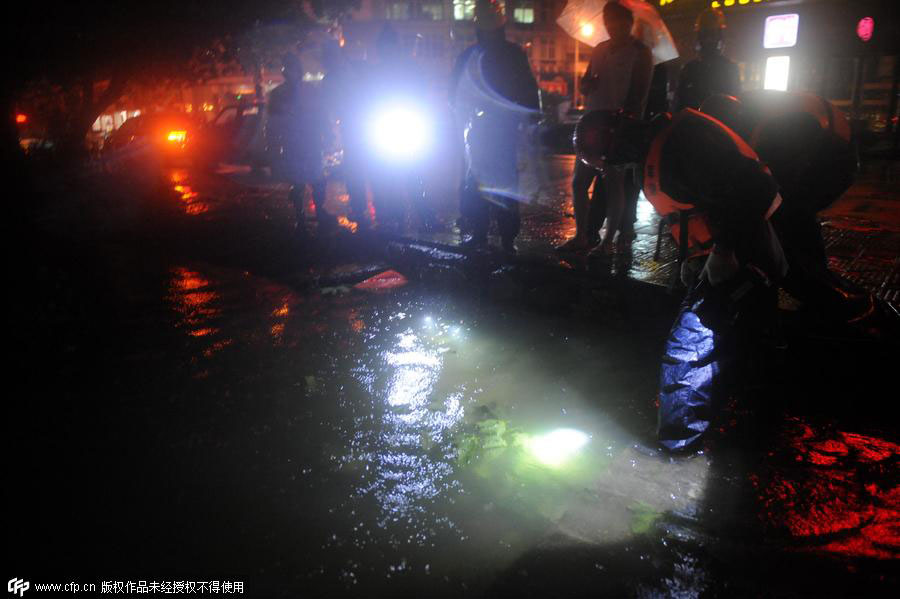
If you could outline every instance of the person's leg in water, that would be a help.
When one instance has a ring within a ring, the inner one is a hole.
[[[669,452],[684,453],[697,450],[715,417],[739,383],[739,370],[743,362],[749,359],[753,348],[749,345],[746,322],[741,322],[731,315],[720,290],[713,289],[705,279],[688,293],[668,336],[660,369],[658,423],[657,434],[660,445]],[[745,306],[750,312],[763,312],[762,308]],[[769,297],[761,297],[753,302],[769,301]]]
[[[613,252],[613,241],[620,228],[625,208],[625,195],[624,186],[626,169],[611,168],[604,173],[603,182],[606,188],[606,233],[598,245],[590,252],[590,256],[608,255]]]
[[[577,251],[587,249],[589,245],[589,229],[591,205],[589,201],[588,192],[591,184],[598,176],[597,170],[585,164],[576,157],[572,181],[573,209],[575,216],[576,231],[573,237],[556,248],[561,251]]]
[[[467,171],[460,193],[460,213],[470,237],[463,241],[463,245],[482,246],[486,244],[490,220],[490,209],[489,204],[482,196],[477,183],[471,171]]]
[[[407,181],[407,195],[411,203],[413,204],[412,209],[418,217],[419,222],[418,229],[420,233],[426,233],[434,231],[438,228],[438,223],[433,206],[431,205],[429,196],[426,192],[423,174],[419,169],[414,169],[408,174]]]
[[[592,247],[599,243],[601,231],[606,217],[606,189],[602,176],[598,175],[595,179],[590,198],[588,225],[588,233],[589,245]]]
[[[660,445],[672,453],[695,450],[728,396],[748,382],[759,382],[762,378],[748,379],[746,365],[761,363],[760,355],[772,353],[764,341],[777,333],[777,286],[770,281],[780,279],[786,271],[782,250],[769,224],[760,228],[759,238],[741,254],[713,249],[696,286],[689,291],[669,334],[661,364],[659,389],[658,438]]]
[[[333,232],[337,227],[337,222],[335,217],[327,212],[325,208],[327,186],[327,182],[324,178],[320,178],[310,183],[312,191],[313,202],[315,207],[318,230],[319,234]]]
[[[295,229],[298,234],[305,235],[307,232],[305,219],[306,211],[305,207],[306,201],[306,183],[300,182],[294,182],[289,191],[288,197],[294,208],[295,218]]]
[[[514,242],[520,230],[520,218],[519,205],[518,201],[508,198],[500,198],[494,197],[495,203],[491,207],[492,212],[494,212],[497,224],[498,232],[501,238],[501,246],[503,250],[509,253],[516,253]]]
[[[351,214],[351,220],[357,223],[358,231],[368,231],[372,225],[368,207],[368,200],[366,190],[366,178],[363,165],[354,151],[349,149],[345,149],[344,168],[344,180],[348,195]]]
[[[623,188],[625,201],[624,210],[620,226],[619,238],[617,241],[617,255],[622,258],[631,258],[633,242],[635,238],[635,225],[637,218],[637,205],[640,189],[635,180],[635,175],[634,168],[630,167],[625,172],[624,184]]]
[[[844,281],[829,269],[820,226],[814,214],[807,210],[801,210],[786,200],[772,218],[772,223],[783,246],[790,268],[782,284],[785,290],[820,316],[832,322],[848,322],[865,315],[872,310],[873,301],[869,293]]]
[[[396,174],[391,172],[387,169],[382,168],[371,176],[372,196],[378,230],[384,233],[400,233],[402,211],[400,207],[403,200],[404,187],[401,181],[397,181]]]

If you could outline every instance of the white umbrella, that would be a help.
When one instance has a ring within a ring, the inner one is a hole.
[[[656,9],[645,0],[618,0],[622,5],[632,11],[635,19],[635,25],[632,33],[650,48],[655,65],[678,57],[678,53],[671,35]],[[557,22],[567,33],[576,39],[593,47],[610,38],[602,19],[603,8],[609,0],[569,0]]]

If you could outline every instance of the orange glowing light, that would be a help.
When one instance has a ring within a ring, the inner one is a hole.
[[[203,351],[204,357],[209,358],[217,353],[233,344],[233,339],[225,339],[213,343]]]
[[[198,274],[182,267],[175,268],[175,278],[173,283],[177,290],[184,292],[200,289],[210,285],[209,281]]]
[[[208,292],[195,291],[183,294],[182,301],[185,306],[194,307],[202,307],[217,299],[218,295],[214,292]]]
[[[195,337],[203,337],[215,334],[218,330],[214,328],[200,328],[189,331],[189,335]]]
[[[183,144],[185,141],[187,132],[184,130],[173,130],[168,132],[167,137],[167,141],[171,143],[176,143]]]
[[[594,25],[591,23],[584,23],[581,27],[581,34],[585,37],[591,37],[594,32]]]
[[[290,309],[288,302],[283,302],[283,304],[272,312],[272,315],[276,317],[285,317],[289,315]]]
[[[19,113],[20,114],[16,114],[15,120],[17,124],[22,124],[26,123],[28,119],[27,115]]]
[[[357,231],[358,224],[349,220],[346,216],[339,216],[337,220],[339,226],[350,231],[352,233]]]

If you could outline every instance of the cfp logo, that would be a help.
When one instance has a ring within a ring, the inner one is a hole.
[[[21,598],[26,590],[30,589],[30,583],[18,578],[14,578],[8,581],[8,592],[14,594],[18,594]]]

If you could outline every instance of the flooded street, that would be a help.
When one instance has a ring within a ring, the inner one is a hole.
[[[55,568],[51,576],[98,580],[241,580],[252,597],[371,596],[513,597],[890,596],[897,589],[896,561],[900,552],[896,427],[881,414],[848,417],[840,395],[855,388],[860,406],[874,398],[887,380],[851,380],[818,361],[759,386],[727,411],[716,451],[674,461],[645,449],[654,442],[659,359],[677,298],[647,306],[588,289],[585,301],[526,305],[502,300],[469,279],[446,278],[440,286],[419,269],[399,266],[382,246],[372,250],[346,229],[332,246],[297,240],[284,188],[243,186],[181,170],[167,174],[166,189],[136,232],[87,241],[57,234],[34,260],[45,264],[27,293],[39,298],[25,352],[23,400],[13,408],[16,447],[25,457],[9,476],[19,482],[17,538]],[[520,241],[524,251],[565,238],[572,227],[563,203],[526,212],[526,220],[545,218],[548,225]],[[656,224],[647,213],[636,246],[636,269],[652,255]],[[18,558],[16,575],[49,578],[28,559]],[[566,182],[570,165],[557,166],[557,182]],[[819,377],[815,385],[802,385],[803,375]]]

